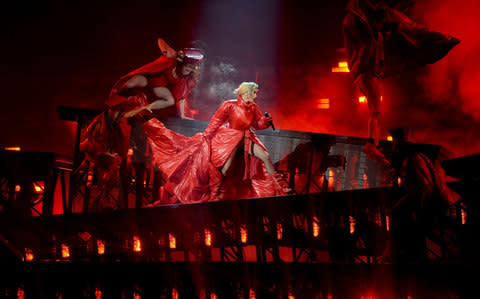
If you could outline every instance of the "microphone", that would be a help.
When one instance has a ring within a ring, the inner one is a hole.
[[[269,120],[269,125],[271,126],[274,131],[275,129],[272,119],[270,122]],[[270,114],[267,112],[264,113],[265,117],[270,117]]]

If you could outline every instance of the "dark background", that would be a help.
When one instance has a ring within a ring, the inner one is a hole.
[[[19,146],[24,150],[51,151],[66,155],[73,155],[75,123],[60,120],[55,107],[59,105],[101,109],[111,87],[120,76],[158,57],[160,53],[155,41],[160,36],[177,50],[195,40],[201,40],[208,55],[203,67],[202,81],[190,100],[192,107],[198,111],[197,119],[207,121],[222,101],[233,96],[231,92],[241,81],[258,81],[261,88],[258,102],[262,110],[270,110],[278,128],[365,137],[367,117],[366,105],[357,103],[358,93],[353,89],[350,75],[331,73],[331,68],[344,58],[341,25],[347,0],[290,1],[284,0],[202,1],[41,1],[20,0],[3,3],[0,20],[0,80],[1,84],[0,147]],[[456,157],[480,152],[479,124],[480,108],[477,98],[480,75],[477,69],[480,44],[478,36],[480,4],[474,1],[425,0],[412,2],[411,16],[436,30],[450,34],[462,40],[445,58],[433,65],[388,79],[384,82],[383,123],[385,128],[404,126],[410,128],[410,137],[415,141],[442,145]],[[330,110],[317,109],[320,98],[330,98]]]

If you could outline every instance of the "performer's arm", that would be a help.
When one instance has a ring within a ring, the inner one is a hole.
[[[158,99],[154,101],[152,106],[151,109],[162,109],[171,106],[175,104],[175,100],[172,94],[168,88],[164,87],[155,87],[154,86],[153,91],[155,95]]]
[[[269,127],[272,120],[271,116],[267,117],[263,116],[259,109],[256,105],[255,119],[253,123],[252,122],[252,127],[257,130],[260,130],[265,129]]]
[[[185,109],[186,99],[183,98],[179,100],[179,110],[180,118],[185,119],[189,119],[193,120],[193,118],[189,117],[188,118],[185,114]]]
[[[207,139],[211,139],[214,135],[220,126],[224,124],[226,122],[228,115],[228,102],[224,102],[216,112],[212,118],[211,119],[209,124],[205,130],[204,135]]]
[[[128,118],[132,117],[145,110],[152,112],[152,108],[154,104],[155,103],[150,103],[150,104],[143,106],[138,107],[123,114],[123,117]]]

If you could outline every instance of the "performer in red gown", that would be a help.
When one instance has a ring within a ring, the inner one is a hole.
[[[458,39],[441,33],[428,30],[425,26],[418,24],[396,8],[388,5],[387,1],[375,0],[350,0],[347,6],[347,13],[343,22],[343,29],[345,45],[350,70],[354,77],[354,83],[367,98],[370,113],[368,125],[368,137],[372,140],[363,148],[370,158],[386,163],[382,153],[376,149],[380,136],[380,114],[381,80],[386,77],[436,62],[447,54],[453,47],[459,43]]]
[[[177,103],[180,117],[187,118],[185,107],[186,98],[198,80],[198,65],[204,56],[199,49],[189,48],[176,52],[161,39],[157,40],[163,55],[154,61],[131,72],[115,83],[106,102],[107,108],[104,112],[96,117],[88,127],[80,146],[80,150],[86,154],[86,160],[96,163],[99,180],[99,186],[102,191],[101,197],[105,197],[117,183],[121,166],[126,160],[129,147],[133,146],[137,181],[142,183],[147,161],[144,132],[141,125],[150,118],[158,115],[151,111],[163,111]],[[137,206],[141,206],[143,186],[137,186]],[[160,114],[163,116],[171,116],[176,114],[170,112]],[[128,182],[123,182],[124,186]]]
[[[151,148],[155,165],[159,167],[167,181],[162,199],[162,203],[172,203],[176,202],[189,203],[214,200],[266,196],[289,193],[290,189],[275,170],[266,148],[258,138],[253,129],[267,129],[271,123],[271,117],[262,115],[257,105],[254,101],[257,96],[258,84],[251,82],[243,82],[235,92],[239,97],[234,100],[225,101],[216,112],[205,131],[197,134],[192,137],[186,137],[165,128],[161,122],[155,119],[150,120],[144,126],[148,142]]]

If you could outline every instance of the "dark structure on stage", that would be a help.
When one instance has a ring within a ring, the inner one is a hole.
[[[383,255],[390,243],[392,225],[389,210],[402,194],[396,177],[365,157],[361,150],[363,139],[288,131],[265,131],[258,134],[269,149],[277,168],[284,173],[295,194],[283,197],[257,198],[184,205],[147,206],[154,201],[150,177],[142,184],[141,201],[144,207],[140,209],[120,209],[100,208],[94,204],[95,174],[80,168],[82,157],[78,150],[78,141],[87,119],[94,116],[95,112],[59,106],[60,118],[79,122],[73,162],[49,153],[1,151],[0,266],[0,298],[18,298],[22,296],[44,298],[397,298],[464,298],[473,279],[468,274],[477,262],[478,242],[474,240],[478,207],[476,201],[480,161],[477,156],[444,161],[442,165],[448,174],[457,180],[449,185],[463,198],[450,208],[450,221],[424,234],[426,259],[420,264],[407,256],[400,262],[394,259],[386,260]],[[191,136],[205,127],[205,123],[193,121],[167,120],[167,127]],[[139,201],[137,183],[132,175],[129,202]],[[420,145],[431,154],[440,154],[440,147]],[[53,216],[54,205],[61,205],[62,213]],[[390,143],[382,143],[384,150],[388,155]]]

